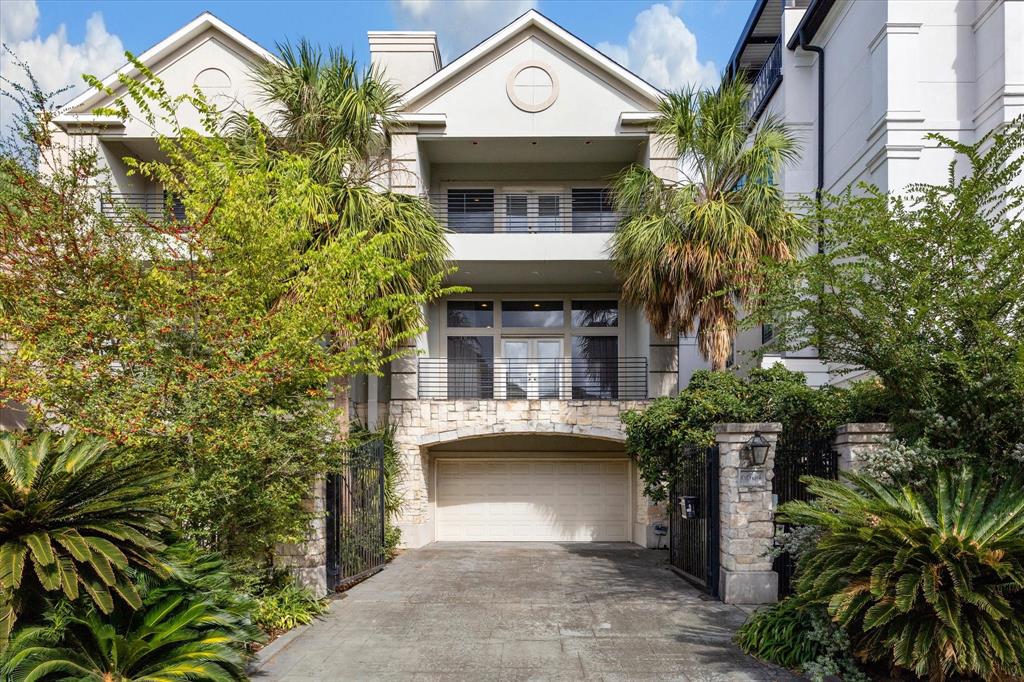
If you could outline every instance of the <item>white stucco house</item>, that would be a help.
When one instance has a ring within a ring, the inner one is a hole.
[[[404,458],[402,539],[411,548],[437,540],[515,540],[626,541],[654,547],[663,511],[645,500],[635,467],[624,452],[621,413],[678,389],[702,363],[692,341],[655,337],[640,311],[623,303],[605,248],[617,220],[607,191],[611,176],[633,163],[645,164],[666,180],[680,177],[674,151],[647,130],[663,93],[537,12],[530,11],[445,66],[433,32],[370,32],[370,57],[404,92],[397,125],[390,131],[391,189],[427,197],[448,230],[457,273],[451,281],[473,289],[423,310],[430,330],[415,342],[415,353],[355,386],[356,409],[372,425],[390,421]],[[940,179],[949,156],[924,144],[922,135],[935,129],[968,141],[1024,111],[1024,3],[1000,0],[757,0],[727,69],[751,77],[757,93],[756,114],[774,110],[792,125],[804,141],[804,157],[777,179],[790,197],[839,190],[861,179],[895,191],[912,180]],[[203,14],[139,57],[176,92],[198,84],[227,106],[258,106],[248,75],[252,63],[276,57],[211,14]],[[125,174],[122,157],[155,155],[151,130],[91,114],[106,96],[91,90],[71,102],[57,122],[76,144],[95,144],[125,200],[142,207],[162,205],[162,189]],[[777,358],[818,385],[851,378],[831,376],[810,350]],[[771,344],[770,328],[743,333],[736,343],[739,354]]]
[[[754,112],[759,116],[772,112],[790,124],[803,143],[803,156],[777,179],[790,199],[813,196],[818,188],[829,194],[864,181],[889,192],[901,192],[912,182],[943,182],[953,155],[923,137],[933,131],[970,143],[1024,113],[1024,2],[1008,0],[756,0],[725,72],[748,77],[755,90]],[[813,347],[797,353],[771,353],[771,327],[741,333],[735,344],[737,365],[752,362],[752,352],[765,351],[764,363],[780,362],[807,375],[810,385],[843,384],[864,376],[863,372],[828,366],[817,360]],[[707,366],[698,356],[693,339],[682,339],[680,357],[680,380],[684,386],[695,369]]]
[[[651,525],[663,517],[642,495],[639,479],[623,448],[621,413],[677,388],[676,340],[655,338],[639,310],[624,305],[604,248],[617,222],[607,188],[612,174],[640,162],[667,178],[677,177],[677,160],[646,130],[662,92],[533,10],[443,67],[433,32],[370,32],[370,57],[404,92],[397,125],[390,131],[391,189],[427,197],[447,228],[457,272],[451,283],[472,287],[472,293],[440,301],[423,311],[430,330],[415,342],[415,353],[393,364],[386,375],[357,381],[354,407],[370,423],[392,422],[405,462],[402,538],[409,547],[437,540],[541,540],[658,542]],[[174,94],[198,84],[228,108],[257,102],[249,76],[252,63],[276,57],[207,12],[140,56]],[[93,115],[107,96],[91,90],[68,104],[57,122],[76,144],[95,144],[124,200],[141,208],[162,206],[163,189],[125,174],[124,156],[146,157],[157,153],[151,131],[141,124]],[[116,73],[105,82],[117,87]]]

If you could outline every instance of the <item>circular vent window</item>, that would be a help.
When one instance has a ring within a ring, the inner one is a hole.
[[[235,99],[232,92],[230,77],[223,70],[216,68],[206,68],[195,77],[194,82],[203,92],[210,103],[220,111],[224,111],[234,103]]]
[[[510,101],[518,108],[524,111],[533,113],[545,110],[553,104],[558,95],[558,81],[552,72],[544,65],[538,62],[527,62],[516,68],[509,77],[507,83],[507,91]]]

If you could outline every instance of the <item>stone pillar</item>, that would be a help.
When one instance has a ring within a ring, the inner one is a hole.
[[[716,442],[719,447],[720,523],[720,596],[724,602],[738,604],[760,604],[777,602],[778,576],[772,569],[772,560],[766,553],[771,549],[775,530],[772,488],[771,484],[776,441],[782,428],[781,423],[728,423],[715,425]],[[765,464],[761,466],[752,465],[745,445],[758,431],[771,445]]]
[[[303,509],[313,515],[310,521],[307,536],[304,540],[296,543],[280,543],[275,547],[274,566],[288,570],[293,577],[295,583],[310,590],[317,598],[328,595],[326,567],[326,486],[324,477],[318,477],[313,485],[310,496],[303,499]]]
[[[891,425],[884,423],[848,423],[837,427],[834,443],[834,447],[839,456],[839,471],[857,471],[860,467],[864,453],[877,450],[882,447],[891,438],[893,431]]]

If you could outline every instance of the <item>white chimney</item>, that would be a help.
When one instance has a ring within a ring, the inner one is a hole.
[[[369,31],[368,36],[372,66],[384,71],[385,76],[397,84],[400,91],[404,93],[439,70],[441,66],[441,62],[436,33],[432,32],[404,31]]]

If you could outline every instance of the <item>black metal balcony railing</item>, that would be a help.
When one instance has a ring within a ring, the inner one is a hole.
[[[751,82],[751,96],[749,106],[752,119],[756,120],[761,114],[782,78],[782,43],[780,38],[774,45],[761,69]]]
[[[525,359],[463,360],[443,358],[420,358],[418,364],[418,398],[423,399],[483,399],[504,400],[527,399],[573,399],[584,400],[625,399],[638,400],[647,398],[647,359],[641,357],[587,359],[563,358],[555,359]]]
[[[181,220],[185,219],[184,207],[178,199],[172,199],[169,204],[166,193],[112,193],[107,197],[102,198],[100,208],[103,215],[116,220],[131,212],[139,212],[152,219],[159,219],[165,217]]]
[[[614,232],[621,217],[614,209],[609,191],[605,189],[575,189],[570,192],[498,192],[488,189],[465,189],[427,195],[434,213],[440,222],[455,233],[491,233],[498,232],[521,233],[596,233]]]

